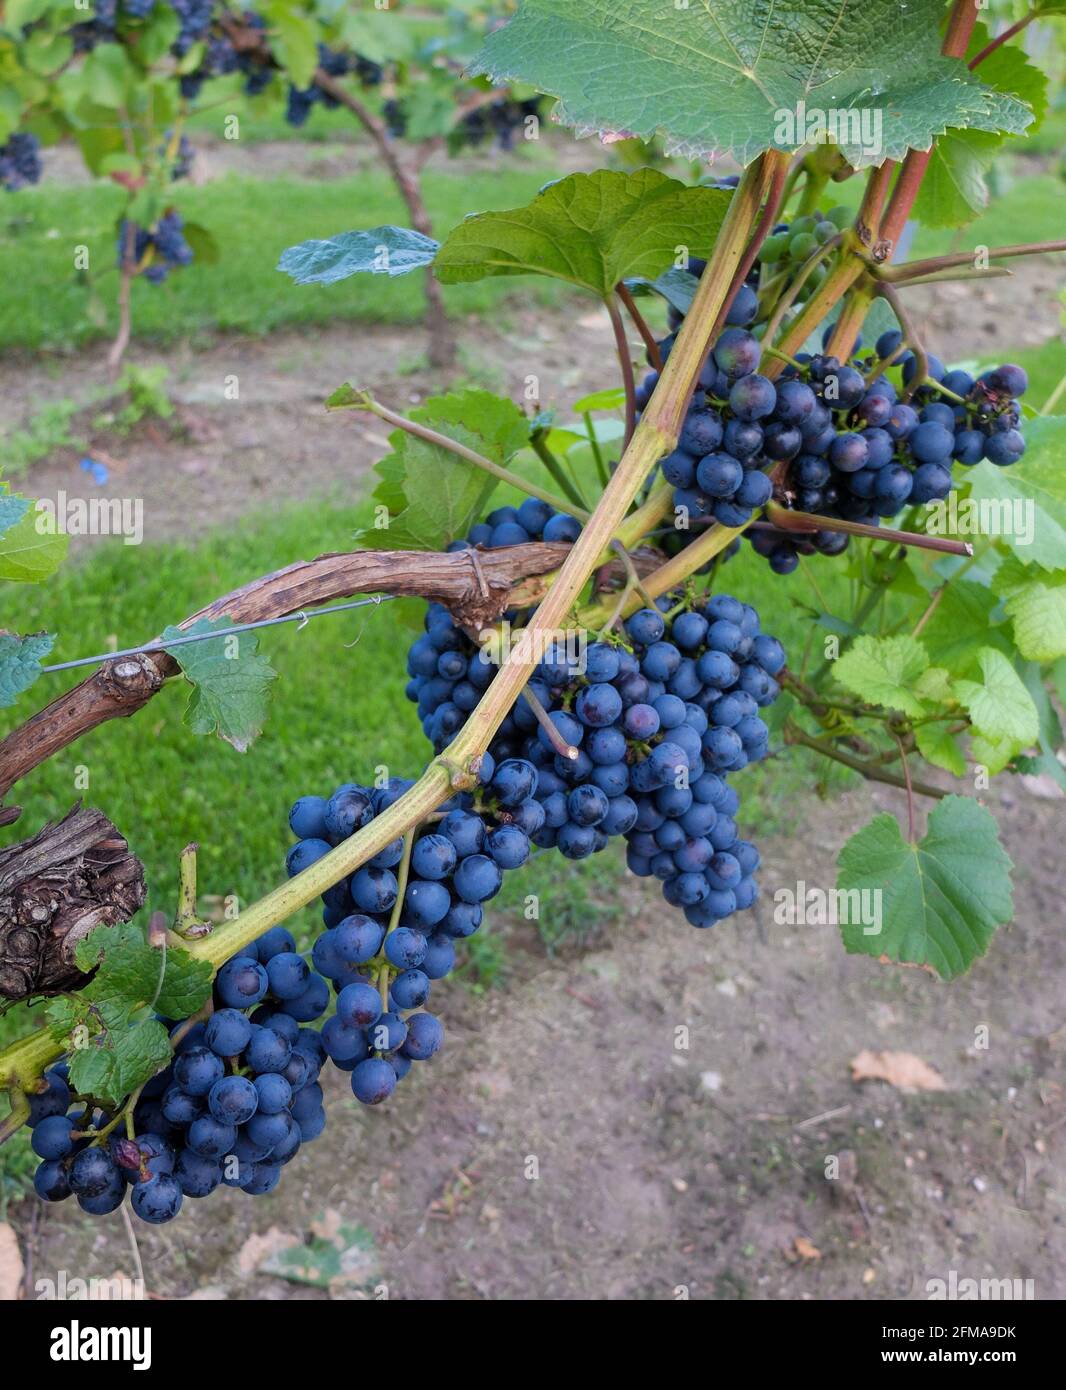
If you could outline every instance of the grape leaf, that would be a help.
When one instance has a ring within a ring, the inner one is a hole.
[[[6,484],[0,483],[0,537],[22,519],[30,507],[30,499],[19,495],[9,493],[5,491]]]
[[[652,280],[645,277],[628,277],[624,282],[634,295],[644,295],[657,294],[680,313],[685,314],[689,311],[699,283],[698,278],[689,271],[676,267],[671,267]]]
[[[963,776],[966,771],[966,763],[956,737],[949,732],[946,723],[938,722],[918,725],[915,730],[915,738],[918,749],[924,759],[932,765],[943,769],[956,776]]]
[[[310,85],[318,63],[317,27],[310,17],[297,12],[289,0],[269,0],[265,7],[265,15],[271,26],[271,50],[295,86],[304,90]]]
[[[170,654],[178,663],[193,687],[185,713],[185,723],[195,733],[216,733],[243,753],[260,733],[266,717],[268,701],[267,687],[277,674],[258,650],[257,640],[251,633],[242,634],[178,646]],[[229,619],[210,620],[203,617],[189,628],[168,627],[162,635],[162,641],[233,626]]]
[[[868,934],[859,922],[842,926],[845,950],[903,963],[931,966],[944,980],[956,977],[987,951],[997,925],[1009,921],[1012,914],[1011,862],[999,841],[996,823],[990,812],[969,797],[948,796],[930,813],[926,834],[917,844],[904,840],[896,818],[888,814],[878,815],[845,843],[838,857],[838,890],[880,893],[881,931]]]
[[[1003,144],[1001,136],[983,131],[950,129],[937,139],[914,206],[914,218],[925,226],[933,228],[957,228],[965,226],[987,207],[990,198],[986,176]]]
[[[899,710],[915,718],[925,713],[924,707],[912,692],[914,684],[929,665],[929,658],[922,643],[908,636],[880,638],[863,635],[834,664],[834,675],[839,682],[869,703]]]
[[[519,78],[560,99],[557,118],[581,131],[626,132],[646,139],[662,131],[669,149],[694,158],[727,153],[744,166],[766,149],[796,150],[810,139],[809,123],[797,117],[818,111],[847,114],[839,149],[855,168],[903,157],[909,148],[925,149],[949,126],[1020,132],[1033,117],[1025,103],[991,89],[960,60],[941,56],[941,0],[798,0],[775,4],[712,0],[681,6],[649,0],[523,0],[514,19],[489,34],[470,71],[489,75],[496,83]]]
[[[1036,742],[1038,735],[1038,714],[1032,698],[1015,670],[1003,653],[991,647],[984,647],[978,653],[978,661],[983,677],[982,681],[960,680],[956,682],[956,692],[960,701],[968,711],[976,734],[994,745],[1011,745],[1015,751],[1020,751]],[[1009,753],[1001,766],[1010,759]]]
[[[51,1000],[46,1008],[50,1025],[62,1035],[70,1035],[71,1083],[79,1093],[92,1095],[113,1105],[168,1064],[172,1055],[166,1028],[157,1020],[135,1018],[147,1005],[170,1017],[185,1017],[201,1008],[210,996],[212,983],[211,965],[180,949],[168,948],[165,953],[150,946],[142,930],[131,922],[95,929],[76,947],[75,960],[81,971],[96,972],[86,986],[74,994]]]
[[[390,507],[389,527],[363,530],[357,537],[368,548],[437,550],[467,533],[497,484],[492,476],[448,449],[416,437],[401,429],[389,435],[394,452],[380,462],[376,469],[383,481],[374,497]],[[529,422],[512,401],[483,390],[468,390],[430,398],[409,417],[503,466],[528,442]],[[343,387],[327,402],[335,407],[346,404]]]
[[[939,664],[948,669],[953,676],[970,676],[977,672],[976,654],[982,647],[997,646],[1006,653],[1010,650],[1006,637],[1006,626],[999,630],[993,626],[992,615],[997,607],[997,599],[988,587],[968,580],[956,579],[951,581],[923,631],[922,640]]]
[[[1005,611],[1013,621],[1015,640],[1018,650],[1030,661],[1053,661],[1066,655],[1066,569],[1050,573],[1028,570],[1012,552],[1003,562],[995,574],[994,589],[1005,598]]]
[[[493,276],[538,273],[564,280],[606,297],[627,276],[654,277],[668,268],[679,254],[709,255],[731,197],[727,191],[683,184],[649,167],[630,173],[612,170],[573,174],[549,184],[525,207],[468,216],[450,234],[439,251],[434,268],[442,283],[459,283]]]
[[[288,248],[280,256],[277,269],[289,274],[298,284],[331,284],[361,272],[398,276],[431,264],[441,245],[434,240],[410,229],[387,225],[370,229],[346,232],[325,240],[310,240]]]
[[[28,511],[0,537],[0,579],[12,582],[37,583],[46,579],[58,569],[66,555],[70,537],[51,528],[47,514],[34,511]]]
[[[41,673],[41,662],[53,648],[55,635],[43,632],[22,637],[0,631],[0,707],[8,707],[15,703],[18,696],[33,685]]]
[[[157,1019],[145,1019],[115,1030],[70,1052],[70,1084],[78,1094],[91,1095],[108,1104],[117,1105],[137,1088],[169,1064],[172,1054],[167,1029]]]
[[[1047,570],[1061,569],[1066,551],[1066,470],[1061,466],[1066,447],[1066,416],[1043,416],[1025,424],[1026,452],[1019,463],[1003,468],[984,461],[967,471],[971,487],[970,498],[988,513],[981,526],[982,533],[1012,536],[1014,553],[1021,563],[1038,565]],[[1003,526],[1004,519],[1010,521],[1009,530]]]

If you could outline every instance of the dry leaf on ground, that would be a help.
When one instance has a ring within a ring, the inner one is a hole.
[[[948,1089],[943,1077],[930,1065],[914,1054],[903,1052],[862,1050],[851,1062],[852,1079],[856,1081],[873,1080],[882,1080],[902,1090],[943,1091]]]
[[[794,1243],[794,1247],[797,1254],[804,1260],[819,1260],[822,1256],[821,1252],[806,1236],[800,1236],[795,1238]]]

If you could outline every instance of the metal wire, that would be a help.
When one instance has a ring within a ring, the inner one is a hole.
[[[179,637],[164,642],[157,640],[143,645],[41,667],[41,674],[53,673],[89,665],[97,665],[123,657],[169,650],[177,646],[216,639],[291,622],[299,622],[302,627],[313,618],[372,605],[376,606],[401,595],[380,595],[347,603],[318,608],[287,615]]]

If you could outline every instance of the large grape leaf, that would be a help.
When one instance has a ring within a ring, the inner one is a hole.
[[[22,496],[5,491],[6,484],[0,483],[0,536],[12,528],[26,513],[30,507],[30,499]]]
[[[948,127],[1021,132],[1033,117],[1027,104],[995,91],[958,60],[941,56],[942,0],[705,0],[682,6],[659,0],[523,0],[515,17],[488,37],[471,70],[501,82],[520,78],[559,98],[558,119],[583,131],[627,132],[645,138],[662,131],[670,149],[694,157],[727,153],[744,165],[767,149],[793,150],[808,142],[809,132],[800,112],[847,112],[856,125],[865,116],[868,131],[842,129],[841,153],[856,168],[901,158],[911,147],[924,150]]]
[[[389,436],[394,451],[375,467],[382,480],[374,495],[389,510],[388,527],[367,528],[357,539],[367,548],[438,550],[465,534],[482,511],[497,482],[493,476],[443,446],[419,438],[399,429]],[[429,399],[410,414],[410,418],[504,466],[528,441],[529,421],[512,401],[483,390],[467,390]],[[337,409],[347,403],[342,387],[327,403]]]
[[[448,236],[435,260],[435,273],[443,283],[455,283],[502,275],[543,274],[584,287],[603,297],[628,276],[656,277],[671,265],[680,253],[705,256],[711,252],[731,195],[727,190],[685,185],[647,167],[628,174],[614,169],[570,175],[546,186],[526,207],[485,213],[466,218]]]
[[[858,921],[841,927],[845,950],[898,962],[930,966],[945,980],[965,972],[976,958],[986,952],[997,925],[1009,921],[1012,915],[1011,862],[1000,843],[996,823],[990,812],[969,797],[949,795],[930,814],[925,836],[916,843],[905,840],[895,816],[881,813],[848,840],[839,854],[838,890],[879,894],[881,913],[880,932],[870,932]]]
[[[55,635],[43,632],[23,637],[0,630],[0,707],[7,707],[13,704],[19,695],[32,686],[41,673],[41,661],[51,650],[55,640]]]
[[[285,249],[280,256],[277,269],[288,274],[299,284],[331,284],[361,272],[384,274],[395,277],[430,264],[438,252],[440,243],[413,230],[387,225],[370,229],[346,232],[325,240],[313,239]]]
[[[997,467],[986,460],[968,471],[967,478],[971,486],[970,499],[978,504],[982,534],[1006,535],[1011,542],[1013,555],[1025,565],[1036,564],[1047,570],[1061,569],[1066,555],[1066,471],[1061,463],[1066,451],[1066,416],[1044,416],[1025,423],[1026,451],[1020,462],[1008,467]]]
[[[203,618],[185,630],[171,625],[162,633],[162,642],[220,628],[224,632],[218,638],[176,646],[170,653],[193,686],[185,713],[185,723],[195,733],[215,733],[244,753],[262,729],[268,706],[267,688],[277,674],[258,650],[257,638],[248,632],[227,638],[224,630],[233,625],[228,619],[211,620]]]

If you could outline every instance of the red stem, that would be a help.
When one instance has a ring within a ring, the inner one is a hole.
[[[777,162],[774,166],[765,204],[753,231],[749,244],[735,272],[730,288],[716,318],[711,337],[712,342],[716,339],[724,324],[728,313],[740,288],[744,283],[756,259],[758,252],[775,222],[781,205],[789,169],[787,160]]]
[[[1008,41],[1037,17],[1038,11],[1031,11],[990,41],[970,62],[968,66],[972,70],[974,69],[1004,43]]]
[[[631,293],[621,280],[615,287],[619,298],[625,307],[647,348],[651,367],[661,372],[663,364],[659,344],[646,321],[641,314]]]
[[[605,301],[610,317],[623,379],[626,400],[625,405],[626,419],[624,444],[627,448],[636,427],[635,383],[632,358],[617,297],[612,293],[606,297]]]

